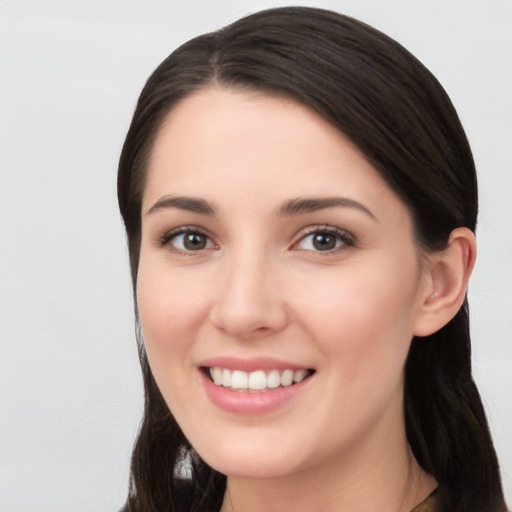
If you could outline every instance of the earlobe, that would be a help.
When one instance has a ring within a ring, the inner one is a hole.
[[[414,331],[414,336],[427,336],[439,330],[453,318],[462,306],[466,293],[469,279],[474,266],[476,255],[476,243],[474,233],[467,228],[460,227],[452,231],[446,249],[434,254],[429,265],[428,274],[423,294],[420,298],[419,310],[415,320]]]

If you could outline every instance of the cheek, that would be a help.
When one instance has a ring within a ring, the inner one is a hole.
[[[418,277],[417,266],[410,261],[393,263],[346,268],[334,276],[326,276],[316,280],[315,285],[307,295],[296,292],[295,296],[302,301],[298,309],[308,313],[301,316],[303,325],[317,341],[320,348],[331,363],[343,365],[343,375],[354,380],[360,372],[373,366],[376,373],[386,366],[396,373],[396,367],[403,364],[412,338],[415,299],[418,288]]]
[[[301,309],[310,312],[302,325],[315,340],[329,371],[325,372],[327,390],[326,396],[336,397],[335,406],[325,403],[325,417],[329,417],[337,425],[345,425],[347,436],[358,435],[364,430],[363,425],[372,425],[392,400],[399,411],[402,393],[403,369],[412,337],[413,300],[416,287],[412,285],[415,279],[405,275],[403,280],[395,279],[389,274],[373,273],[367,269],[363,277],[354,270],[335,286],[331,280],[308,297],[307,305],[304,301]],[[347,411],[352,411],[352,415],[347,416]]]
[[[171,269],[157,258],[148,258],[147,262],[141,254],[137,283],[137,301],[139,313],[144,330],[146,341],[159,340],[176,337],[172,334],[195,325],[194,319],[204,312],[206,299],[205,278],[198,272],[189,272],[179,269]],[[180,343],[182,338],[175,338],[173,343]]]
[[[137,303],[147,357],[154,378],[170,410],[179,416],[188,406],[192,399],[191,392],[194,373],[190,371],[193,365],[191,358],[191,348],[196,335],[199,314],[198,309],[200,305],[197,300],[197,285],[184,278],[180,273],[173,273],[154,262],[148,264],[141,258],[137,283]]]
[[[169,269],[163,269],[155,262],[147,263],[141,258],[137,283],[137,301],[139,314],[146,350],[151,369],[160,387],[162,379],[179,379],[180,371],[191,364],[187,360],[188,350],[200,323],[198,319],[201,315],[201,304],[198,300],[198,283],[187,279],[183,273],[170,272]]]
[[[137,302],[140,319],[148,352],[168,345],[172,346],[171,342],[172,336],[169,330],[169,326],[176,326],[176,321],[179,317],[179,310],[176,306],[176,301],[172,299],[176,291],[167,287],[162,279],[153,272],[142,269],[139,272],[137,284]]]

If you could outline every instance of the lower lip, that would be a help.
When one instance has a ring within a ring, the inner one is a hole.
[[[218,407],[228,412],[247,415],[253,415],[269,413],[282,407],[292,400],[306,388],[312,377],[309,377],[300,382],[287,387],[280,387],[260,392],[251,392],[235,391],[216,385],[200,370],[201,377],[208,397]]]

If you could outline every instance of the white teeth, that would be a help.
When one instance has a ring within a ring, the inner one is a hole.
[[[248,374],[245,372],[237,370],[232,371],[231,380],[231,388],[236,389],[247,389],[248,387]]]
[[[222,372],[222,386],[225,387],[231,387],[231,371],[227,369],[223,369]]]
[[[305,379],[311,372],[305,369],[295,370],[287,369],[283,371],[275,369],[269,371],[268,373],[262,370],[250,372],[246,372],[239,370],[231,370],[224,368],[214,367],[209,369],[210,376],[215,384],[221,386],[235,390],[240,390],[259,391],[267,389],[273,389],[280,386],[285,387],[291,386],[294,383],[298,383]]]
[[[222,385],[223,379],[222,375],[223,373],[221,369],[217,367],[210,369],[210,373],[215,384],[218,385]]]
[[[267,378],[265,372],[261,370],[262,371],[254,371],[249,374],[248,383],[248,388],[256,390],[265,389],[267,386]]]
[[[279,387],[281,383],[280,372],[277,370],[271,370],[268,375],[267,378],[267,387],[271,389]]]
[[[294,373],[293,377],[293,381],[296,383],[298,383],[305,379],[307,377],[308,373],[308,371],[306,370],[296,370]]]
[[[291,370],[286,370],[282,373],[281,378],[281,385],[287,387],[285,386],[290,386],[293,382],[294,372]]]

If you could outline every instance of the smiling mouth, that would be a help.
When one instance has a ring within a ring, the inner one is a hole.
[[[282,387],[289,387],[301,382],[315,374],[315,370],[309,369],[301,369],[297,370],[287,369],[284,370],[274,369],[268,371],[260,370],[249,372],[218,367],[203,367],[202,369],[211,382],[218,386],[235,391],[244,392],[263,392]]]

